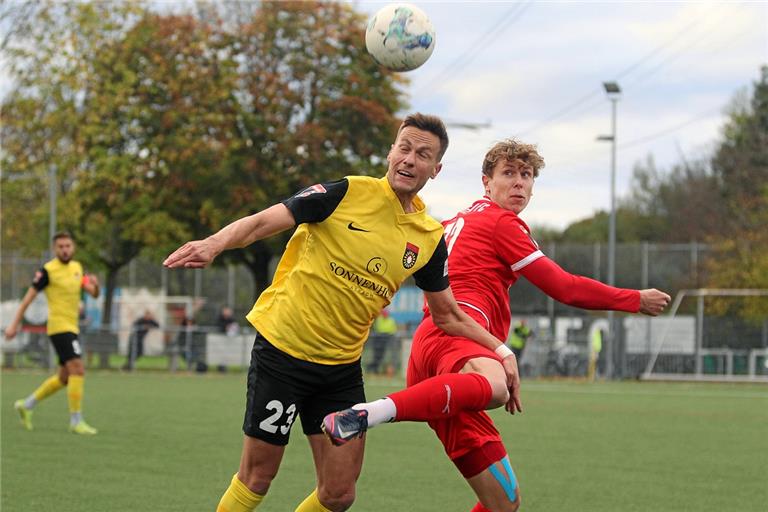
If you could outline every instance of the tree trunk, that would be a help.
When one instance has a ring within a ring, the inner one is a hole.
[[[122,265],[116,267],[112,266],[107,268],[106,284],[104,290],[105,296],[104,301],[104,305],[102,313],[102,329],[107,329],[111,328],[111,312],[113,304],[114,291],[117,283],[117,275]]]
[[[236,258],[245,265],[251,274],[254,282],[254,302],[260,295],[271,283],[271,277],[269,271],[269,267],[273,254],[268,244],[263,241],[257,241],[246,248],[236,251]]]

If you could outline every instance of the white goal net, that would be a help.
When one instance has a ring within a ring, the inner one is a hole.
[[[690,380],[768,382],[768,289],[692,289],[678,292],[667,315],[646,323],[638,322],[639,338],[648,338],[649,358],[640,378],[646,380]]]

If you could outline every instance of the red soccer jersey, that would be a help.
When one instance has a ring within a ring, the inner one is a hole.
[[[449,253],[448,265],[450,286],[457,301],[473,318],[484,320],[486,328],[496,337],[503,340],[507,338],[510,322],[509,288],[519,277],[518,272],[536,260],[544,256],[531,236],[527,225],[513,212],[502,208],[484,197],[444,223],[446,241]]]
[[[457,301],[463,309],[500,340],[507,339],[510,322],[509,288],[522,275],[555,300],[574,306],[587,309],[609,309],[631,312],[638,312],[640,298],[639,291],[612,287],[589,278],[568,273],[543,254],[531,236],[528,226],[513,212],[502,208],[485,197],[444,223],[446,241],[449,254],[448,262],[450,286]]]

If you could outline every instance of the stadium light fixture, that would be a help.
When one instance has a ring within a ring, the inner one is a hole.
[[[615,263],[616,241],[616,209],[615,202],[616,162],[616,117],[617,103],[621,95],[621,89],[617,82],[613,81],[603,82],[603,87],[612,106],[612,112],[611,135],[600,135],[596,140],[611,142],[610,200],[610,209],[608,243],[608,273],[607,280],[609,285],[615,286]],[[614,373],[613,364],[613,356],[615,335],[614,318],[614,312],[608,311],[608,339],[606,345],[606,376],[611,379]]]

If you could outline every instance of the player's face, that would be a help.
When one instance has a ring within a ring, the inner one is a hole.
[[[387,180],[399,198],[409,200],[419,192],[430,178],[436,177],[443,165],[437,161],[440,148],[439,138],[433,133],[421,130],[412,126],[407,126],[401,130],[387,157],[388,165]]]
[[[56,256],[61,262],[65,263],[69,262],[72,258],[74,253],[75,247],[73,240],[69,238],[58,238],[54,243],[54,252]]]
[[[512,160],[502,159],[497,162],[491,178],[483,175],[483,182],[486,194],[493,201],[505,209],[513,211],[518,214],[523,211],[531,198],[534,181],[534,175],[532,167],[518,159]]]

